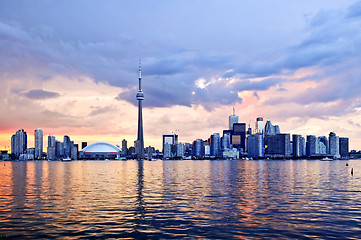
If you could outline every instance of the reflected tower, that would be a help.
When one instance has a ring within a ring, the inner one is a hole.
[[[139,62],[139,89],[136,95],[136,97],[138,101],[138,130],[136,151],[137,155],[137,159],[141,159],[144,158],[144,146],[143,131],[143,127],[142,108],[142,102],[144,99],[144,95],[141,86],[141,65]]]

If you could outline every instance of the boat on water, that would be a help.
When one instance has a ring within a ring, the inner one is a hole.
[[[331,158],[325,157],[319,160],[323,161],[332,161],[335,159]]]
[[[69,158],[63,158],[62,161],[71,161],[71,158],[67,157]]]

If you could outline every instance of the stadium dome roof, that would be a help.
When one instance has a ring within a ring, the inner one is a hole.
[[[82,152],[87,153],[116,153],[121,151],[117,146],[104,142],[98,142],[90,145],[81,150]]]

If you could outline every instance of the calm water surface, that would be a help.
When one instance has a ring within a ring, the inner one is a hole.
[[[113,238],[146,239],[193,238],[210,239],[345,239],[361,239],[361,161],[356,160],[323,162],[315,160],[279,161],[240,161],[89,161],[55,162],[40,161],[36,162],[0,162],[0,234],[8,235],[7,239],[104,239]],[[354,168],[354,176],[349,173]]]

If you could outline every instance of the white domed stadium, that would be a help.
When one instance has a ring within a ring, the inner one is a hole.
[[[90,145],[86,147],[79,152],[79,157],[83,159],[114,159],[120,156],[121,150],[116,146],[112,144],[104,142],[98,142]]]

